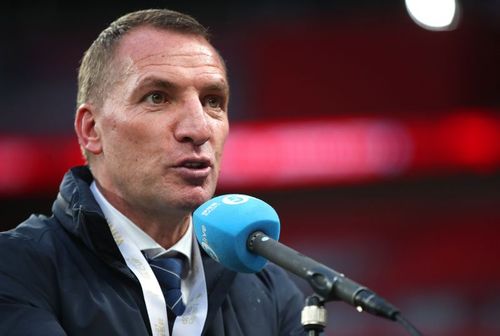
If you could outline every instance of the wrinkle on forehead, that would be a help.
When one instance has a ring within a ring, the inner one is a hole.
[[[150,76],[149,71],[141,75],[140,73],[144,68],[148,68],[153,69],[156,67],[163,67],[165,66],[188,69],[204,68],[204,71],[199,73],[199,75],[206,74],[215,74],[221,76],[220,81],[227,85],[227,80],[225,70],[225,68],[219,64],[215,64],[212,62],[207,61],[202,63],[190,64],[182,63],[184,64],[172,63],[168,61],[155,63],[147,61],[145,57],[143,62],[134,62],[129,56],[123,64],[123,69],[121,77],[123,80],[131,76],[138,75],[135,81],[136,83],[141,81],[144,76]]]
[[[206,67],[213,68],[217,70],[223,70],[223,68],[217,64],[210,62],[194,64],[185,64],[185,63],[181,65],[177,63],[172,63],[167,61],[154,63],[152,62],[145,62],[144,66],[141,62],[134,62],[131,58],[127,58],[123,63],[124,69],[123,73],[126,75],[131,74],[139,68],[144,67],[156,67],[165,66],[178,67],[189,68]]]
[[[189,68],[203,67],[206,66],[215,68],[223,70],[223,68],[219,62],[215,62],[214,56],[206,53],[191,53],[189,54],[162,54],[148,55],[138,59],[134,62],[136,66],[140,67],[144,65],[147,66],[160,66],[164,65],[171,66],[179,66]],[[178,58],[178,62],[174,61]],[[198,58],[201,56],[203,58]]]
[[[159,52],[154,54],[146,55],[137,59],[136,62],[141,62],[149,59],[150,58],[158,57],[161,58],[174,58],[178,57],[183,58],[188,58],[193,57],[204,56],[207,58],[213,59],[214,54],[211,50],[207,50],[207,48],[201,45],[198,51],[192,50],[188,51],[188,50],[180,52],[174,53]]]

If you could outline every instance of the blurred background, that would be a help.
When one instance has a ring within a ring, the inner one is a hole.
[[[82,163],[72,127],[76,94],[76,75],[81,55],[104,27],[129,10],[165,7],[189,13],[211,28],[214,43],[228,63],[232,94],[230,109],[232,132],[228,141],[218,193],[247,193],[263,199],[275,207],[282,220],[282,241],[358,281],[390,300],[427,335],[500,335],[500,327],[500,85],[500,0],[462,1],[419,1],[435,5],[428,10],[434,23],[417,22],[424,11],[413,1],[396,0],[374,1],[301,1],[255,0],[250,2],[220,1],[93,1],[77,2],[48,0],[44,1],[3,1],[0,7],[0,193],[1,230],[11,229],[34,212],[48,214],[63,174],[70,167]],[[406,335],[403,329],[394,323],[363,314],[342,303],[329,303],[328,335]],[[457,16],[437,11],[446,4],[457,9]],[[295,279],[308,295],[312,291],[299,279]],[[450,21],[439,28],[439,20]]]

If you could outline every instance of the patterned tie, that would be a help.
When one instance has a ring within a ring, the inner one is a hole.
[[[185,306],[182,300],[181,285],[181,275],[184,259],[180,256],[176,256],[174,257],[161,257],[153,259],[147,259],[158,281],[163,292],[168,309],[169,321],[175,319],[175,317],[184,314]]]

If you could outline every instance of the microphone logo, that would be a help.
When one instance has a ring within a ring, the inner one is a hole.
[[[236,205],[246,203],[249,199],[249,197],[245,195],[236,194],[233,194],[223,197],[222,202],[228,205]]]
[[[220,262],[220,261],[217,255],[210,246],[208,242],[205,225],[202,225],[201,230],[202,228],[202,238],[201,245],[202,247],[209,256],[213,259],[218,262]]]

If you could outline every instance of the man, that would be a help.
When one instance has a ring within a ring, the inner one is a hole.
[[[229,89],[225,66],[221,57],[208,41],[206,29],[189,16],[168,10],[146,10],[124,15],[104,30],[85,54],[79,72],[78,106],[75,121],[75,130],[89,167],[74,167],[64,178],[51,217],[33,216],[13,230],[0,234],[0,335],[240,335],[301,335],[300,313],[303,303],[301,294],[282,271],[271,264],[258,274],[237,274],[218,264],[201,251],[192,234],[191,212],[213,196],[218,176],[223,148],[229,129],[227,112]],[[167,274],[178,281],[176,286],[164,281],[158,273]],[[177,270],[155,263],[166,261],[176,264]],[[171,295],[179,297],[173,303]]]

